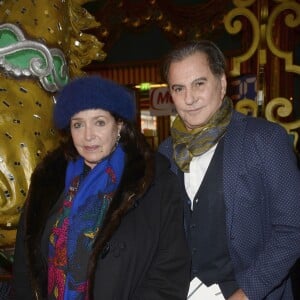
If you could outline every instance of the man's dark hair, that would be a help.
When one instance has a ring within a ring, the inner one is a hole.
[[[216,44],[208,40],[199,40],[195,41],[189,41],[179,44],[165,56],[162,66],[162,76],[166,83],[168,79],[170,65],[174,62],[178,62],[193,54],[198,53],[205,53],[211,70],[214,75],[219,76],[223,75],[226,71],[226,60],[224,55],[220,49],[218,48]]]

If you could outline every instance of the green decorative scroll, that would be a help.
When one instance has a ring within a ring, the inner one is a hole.
[[[60,49],[54,48],[50,49],[40,42],[26,39],[20,28],[13,24],[8,23],[0,25],[0,66],[9,74],[16,77],[25,76],[29,77],[30,76],[38,77],[40,82],[45,90],[51,92],[55,92],[67,83],[69,79],[67,64],[63,53]]]

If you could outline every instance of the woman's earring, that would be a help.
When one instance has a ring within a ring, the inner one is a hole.
[[[119,141],[121,137],[121,136],[119,131],[116,139],[116,146],[118,146]]]

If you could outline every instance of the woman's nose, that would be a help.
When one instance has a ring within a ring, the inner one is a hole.
[[[93,139],[94,135],[94,131],[93,130],[90,126],[86,126],[85,129],[85,138],[86,140],[90,140]]]

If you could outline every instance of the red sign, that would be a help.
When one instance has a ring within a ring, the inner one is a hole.
[[[171,96],[167,87],[162,87],[160,88],[151,89],[150,92],[150,113],[154,116],[161,116],[172,115],[176,114],[176,110]]]

